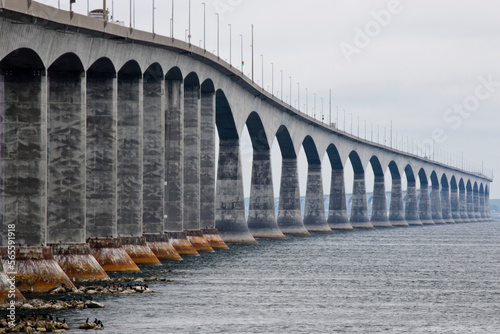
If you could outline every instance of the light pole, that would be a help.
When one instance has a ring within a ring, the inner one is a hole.
[[[350,130],[351,136],[353,133],[353,114],[351,111],[350,115],[351,117]]]
[[[155,4],[154,0],[152,2],[152,32],[153,36],[155,33],[155,29],[154,31],[155,25]]]
[[[174,0],[171,0],[172,9],[171,20],[171,37],[173,41],[174,38]]]
[[[219,13],[216,13],[217,19],[217,56],[219,59],[219,35],[220,37],[219,30],[220,27],[219,22]]]
[[[292,80],[291,76],[289,76],[290,82],[290,90],[289,97],[290,95],[289,105],[292,106],[292,102],[291,104],[292,100]]]
[[[271,62],[272,70],[272,79],[271,90],[273,97],[274,95],[274,64],[275,63]]]
[[[189,22],[188,25],[189,32],[188,37],[188,41],[190,45],[191,43],[191,0],[189,0],[188,5],[189,3],[188,10],[189,14],[188,17],[189,15],[188,22]]]
[[[324,115],[323,102],[323,98],[321,98],[321,103],[322,109],[321,107],[322,114],[321,112],[322,124],[324,120]]]
[[[261,73],[262,79],[262,87],[264,90],[265,85],[264,87],[264,66],[263,55],[261,55],[261,59],[262,75]]]
[[[232,65],[232,49],[231,51],[232,45],[232,40],[231,42],[232,34],[232,29],[231,24],[228,24],[229,28],[229,39],[230,43],[229,52],[230,53],[229,58],[230,68]]]
[[[129,15],[130,28],[132,28],[132,0],[130,0],[129,3],[129,14],[130,16]]]
[[[297,104],[297,110],[301,111],[300,110],[300,84],[299,82],[297,83],[298,89],[298,93],[297,97],[298,95]]]
[[[281,100],[283,100],[283,72],[284,71],[280,70],[281,76]]]
[[[204,24],[204,35],[203,39],[204,43],[204,50],[206,50],[206,5],[204,1],[202,4],[203,5],[204,15],[203,26]]]
[[[252,83],[254,80],[254,44],[253,27],[253,23],[251,26],[251,53],[252,51],[251,60],[252,64],[251,73]]]
[[[343,128],[345,133],[346,131],[346,113],[345,109],[343,109],[344,113],[344,119],[343,117],[344,121],[344,123]]]
[[[307,88],[305,89],[306,93],[306,113],[309,117],[308,110],[308,90]]]
[[[314,97],[314,110],[313,115],[314,119],[316,119],[316,115],[317,111],[316,106],[316,93],[313,93]]]

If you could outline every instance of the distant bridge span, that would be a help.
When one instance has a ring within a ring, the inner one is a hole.
[[[490,219],[489,196],[491,178],[452,167],[352,136],[313,119],[266,92],[239,71],[214,55],[187,43],[59,10],[30,1],[2,0],[0,4],[0,50],[1,188],[0,211],[3,228],[15,222],[22,243],[34,245],[60,242],[83,243],[87,238],[196,230],[206,227],[217,227],[224,241],[234,243],[255,243],[254,237],[283,238],[285,234],[307,234],[311,231],[405,225],[464,222]],[[253,161],[249,218],[245,219],[239,139],[246,124],[252,141]],[[276,136],[283,158],[278,217],[275,217],[270,148]],[[297,161],[301,146],[307,155],[308,171],[305,214],[301,216]],[[331,195],[328,217],[324,213],[321,163],[326,152],[332,167]],[[351,216],[347,217],[343,167],[350,161],[354,170],[354,179]],[[367,214],[365,175],[366,168],[372,168],[375,176],[372,215]],[[389,168],[392,177],[391,206],[387,215],[384,172]],[[408,192],[404,207],[401,186],[402,177],[407,178]],[[219,135],[219,157],[215,156],[215,133]],[[6,236],[2,233],[2,244],[6,245]]]

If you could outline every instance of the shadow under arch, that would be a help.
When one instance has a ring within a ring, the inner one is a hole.
[[[312,137],[308,135],[303,139],[302,146],[308,162],[308,170],[306,190],[306,197],[304,215],[303,220],[305,228],[310,232],[331,232],[331,228],[329,227],[325,216],[324,199],[323,187],[321,169],[321,162],[316,145]]]
[[[477,181],[475,181],[473,187],[473,195],[474,211],[474,215],[476,219],[476,221],[481,221],[480,208],[479,191],[479,187]]]
[[[474,203],[473,186],[471,182],[471,180],[467,180],[466,185],[466,200],[467,206],[466,204],[467,210],[467,215],[469,219],[470,222],[475,222],[477,221],[475,216],[474,207]]]
[[[47,234],[46,238],[48,243],[85,243],[85,197],[81,194],[85,194],[86,152],[86,137],[84,129],[86,122],[86,114],[83,107],[85,102],[85,78],[84,68],[79,57],[73,53],[67,53],[62,55],[53,62],[48,70],[47,90],[48,94],[47,109],[47,145],[48,149],[47,160]],[[68,148],[71,148],[71,154],[68,154]]]
[[[164,91],[164,73],[160,64],[155,62],[148,67],[143,75],[143,186],[143,211],[142,216],[144,233],[163,233],[164,229],[164,193],[163,191],[165,179],[165,157],[163,153],[165,122],[164,109],[162,111]]]
[[[430,176],[431,182],[431,192],[430,196],[431,202],[431,213],[432,219],[435,224],[444,224],[445,222],[443,219],[441,199],[440,188],[440,184],[439,179],[436,172],[433,170]]]
[[[301,209],[299,183],[298,166],[297,157],[291,136],[286,126],[281,125],[278,129],[275,135],[279,145],[282,158],[282,162],[277,222],[278,226],[282,233],[294,235],[310,235],[303,223]]]
[[[450,199],[451,211],[452,219],[453,219],[455,223],[462,223],[462,220],[460,212],[460,205],[459,192],[457,180],[455,175],[453,175],[450,180],[449,184],[450,188]]]
[[[389,212],[389,220],[392,226],[407,226],[409,225],[405,218],[405,208],[404,204],[402,186],[401,177],[398,166],[395,161],[391,161],[388,166],[392,181],[391,184],[391,194]]]
[[[427,175],[424,169],[422,167],[418,173],[419,178],[420,182],[420,188],[418,208],[419,208],[419,217],[423,224],[431,225],[435,224],[432,218],[431,205],[431,201],[429,193],[429,183]]]
[[[418,204],[419,200],[419,196],[417,196],[416,181],[415,175],[412,166],[409,164],[407,164],[404,169],[406,177],[407,183],[407,191],[405,207],[405,219],[409,225],[414,225],[418,226],[424,224],[420,221],[419,212],[419,208]]]
[[[378,157],[374,155],[370,159],[370,163],[372,167],[374,175],[374,181],[373,196],[372,209],[370,221],[374,227],[392,227],[392,225],[389,221],[387,213],[387,207],[385,185],[385,180],[384,171],[382,167]]]
[[[6,55],[0,62],[0,80],[2,87],[0,95],[0,133],[2,146],[10,149],[0,149],[0,159],[2,163],[0,170],[0,177],[2,184],[0,195],[0,211],[3,217],[1,231],[7,231],[7,225],[16,224],[16,228],[23,231],[23,235],[18,237],[17,243],[35,245],[45,243],[46,228],[46,193],[45,189],[47,174],[46,168],[47,156],[47,143],[45,134],[44,123],[46,118],[45,97],[46,82],[45,77],[45,67],[39,55],[33,50],[26,48],[20,48]],[[24,138],[21,145],[17,135],[7,135],[23,132],[31,132],[30,138]],[[0,245],[7,245],[7,233],[2,233],[0,240]],[[7,171],[16,170],[18,174],[24,176],[20,179]],[[7,205],[7,203],[16,203],[16,205]]]
[[[441,188],[440,196],[441,200],[442,218],[446,223],[456,223],[452,216],[453,203],[451,202],[450,187],[447,175],[443,173],[440,180]]]
[[[354,173],[354,177],[352,195],[352,199],[350,223],[354,228],[373,228],[373,224],[369,220],[367,207],[368,209],[365,181],[365,172],[359,156],[357,152],[354,150],[350,152],[349,157]]]
[[[255,244],[257,243],[248,228],[245,217],[244,198],[240,154],[239,137],[234,120],[231,108],[224,92],[220,89],[216,91],[216,124],[219,136],[219,153],[217,175],[216,200],[215,216],[216,226],[221,236],[226,243]]]

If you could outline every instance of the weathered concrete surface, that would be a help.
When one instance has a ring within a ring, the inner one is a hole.
[[[344,173],[344,169],[338,169],[332,168],[330,191],[329,213],[327,222],[329,226],[332,230],[354,230],[349,221],[347,214],[347,209],[345,192]]]
[[[314,164],[309,161],[308,168],[307,183],[306,190],[305,207],[303,221],[305,228],[310,232],[332,232],[326,221],[324,205],[324,200],[322,179],[321,172],[321,164]]]
[[[455,223],[455,221],[452,217],[452,211],[451,209],[452,207],[450,195],[450,190],[448,186],[442,186],[441,193],[441,201],[442,213],[442,217],[446,224],[447,223]]]
[[[91,249],[91,253],[106,272],[140,272],[139,268],[125,250],[122,246],[122,242],[120,238],[94,238],[86,240]]]
[[[405,219],[404,209],[403,202],[403,195],[401,182],[401,178],[393,175],[392,177],[391,196],[390,203],[389,220],[392,226],[409,226],[408,222]]]
[[[459,188],[459,196],[460,216],[463,223],[469,223],[470,221],[470,219],[467,212],[468,207],[466,191],[467,190]]]
[[[407,181],[407,193],[405,209],[405,219],[408,223],[410,225],[420,226],[424,224],[421,222],[419,215],[419,210],[417,194],[416,189],[416,183],[413,179],[413,181]]]
[[[481,217],[480,212],[479,194],[477,188],[475,187],[473,191],[473,195],[474,211],[474,216],[477,222],[478,222],[482,221]]]
[[[11,300],[12,295],[11,290],[11,286],[14,285],[14,297],[13,299],[21,301],[26,299],[24,297],[17,287],[15,287],[15,281],[11,282],[9,278],[6,274],[3,268],[3,263],[0,259],[0,305],[5,304]]]
[[[432,220],[433,220],[435,224],[445,224],[445,221],[443,219],[442,213],[440,191],[439,184],[435,185],[433,184],[431,188],[431,212]]]
[[[456,223],[461,223],[463,222],[461,216],[460,212],[461,212],[459,199],[458,188],[453,188],[453,186],[450,190],[450,206],[452,218],[455,222]]]
[[[201,230],[186,230],[186,235],[187,239],[196,250],[199,253],[210,253],[214,252],[214,250],[211,246],[209,242],[204,238],[203,233]]]
[[[389,221],[387,214],[386,202],[385,183],[385,179],[383,175],[379,176],[375,176],[373,193],[372,212],[370,221],[374,227],[392,227],[392,225]]]
[[[169,231],[182,231],[183,227],[183,159],[184,151],[183,146],[184,120],[183,105],[184,105],[182,81],[178,80],[167,80],[166,85],[165,138],[165,170],[166,180],[164,185],[165,189],[165,205],[164,230]]]
[[[76,282],[80,281],[109,279],[109,277],[101,266],[91,253],[90,246],[84,243],[58,243],[48,245],[52,248],[52,252],[56,261],[66,274],[71,281]]]
[[[257,150],[254,148],[250,193],[249,212],[247,223],[250,233],[256,238],[261,238],[284,239],[285,237],[278,226],[275,215],[274,199],[271,167],[270,154],[270,150]]]
[[[245,217],[244,197],[243,190],[239,144],[237,139],[220,140],[219,151],[219,158],[217,176],[216,211],[216,226],[220,235],[226,243],[256,244],[255,240],[248,228]]]
[[[227,249],[230,247],[228,247],[220,236],[217,229],[215,228],[208,228],[206,229],[202,229],[203,236],[214,250],[221,249]]]
[[[143,111],[143,125],[144,129],[143,134],[143,212],[142,217],[144,233],[163,233],[164,227],[164,186],[165,172],[164,168],[165,164],[165,154],[164,150],[165,134],[165,97],[163,76],[160,70],[151,68],[151,72],[146,72],[143,79]]]
[[[47,160],[46,151],[46,125],[47,99],[46,90],[47,80],[44,72],[28,66],[26,69],[19,69],[1,68],[0,73],[0,132],[1,136],[0,163],[0,225],[2,230],[0,245],[7,245],[7,231],[9,225],[14,224],[18,232],[16,236],[16,243],[35,245],[45,243],[46,235],[46,185],[47,173],[46,164]]]
[[[118,144],[117,175],[117,229],[118,235],[126,235],[141,236],[143,232],[142,215],[142,203],[143,189],[142,185],[143,165],[143,103],[142,102],[143,92],[142,78],[139,72],[135,72],[131,65],[125,65],[118,75],[118,134],[117,138]]]
[[[367,203],[365,181],[365,173],[354,173],[353,189],[352,196],[351,211],[350,224],[355,228],[373,228],[372,224],[369,220],[367,210]]]
[[[215,186],[216,182],[215,175],[215,161],[216,157],[215,152],[215,93],[211,91],[203,91],[202,87],[201,98],[201,129],[204,129],[201,131],[200,164],[200,227],[205,228],[215,228]]]
[[[126,237],[119,237],[122,243],[122,247],[136,264],[139,265],[154,266],[161,265],[161,263],[149,247],[144,236],[128,236]]]
[[[282,233],[294,235],[309,235],[309,233],[303,224],[300,203],[300,194],[298,176],[297,159],[282,159],[282,167],[280,187],[280,192],[277,223]]]
[[[167,235],[163,233],[152,233],[148,234],[144,234],[147,244],[152,251],[155,255],[160,261],[177,261],[182,260],[182,258],[171,244]]]
[[[54,259],[51,248],[38,246],[36,247],[17,246],[15,252],[15,260],[14,269],[9,271],[15,272],[16,281],[16,285],[21,292],[28,292],[45,293],[54,288],[65,286],[67,288],[75,288],[73,284],[58,264]],[[3,262],[3,266],[7,268],[7,247],[0,247],[0,256]]]
[[[467,207],[467,214],[470,222],[477,222],[477,221],[475,217],[474,206],[473,193],[472,189],[467,189],[466,199]]]
[[[183,257],[188,256],[199,256],[199,253],[197,251],[187,238],[187,234],[186,231],[181,231],[179,232],[166,232],[171,244],[175,249],[179,255]]]
[[[481,221],[485,221],[487,217],[486,218],[485,201],[484,193],[482,192],[480,192],[479,195],[479,201]]]
[[[426,225],[434,225],[435,223],[431,215],[431,201],[429,195],[428,187],[428,183],[421,183],[420,189],[419,208],[419,217],[423,224]]]
[[[184,177],[183,210],[183,229],[196,230],[200,228],[200,142],[201,136],[200,119],[201,115],[200,102],[200,87],[197,85],[185,84],[184,89],[184,169],[183,167]]]
[[[116,214],[117,206],[117,176],[116,172],[117,162],[117,126],[116,91],[116,75],[111,73],[88,70],[87,75],[87,94],[86,103],[87,107],[86,144],[86,237],[117,237],[117,218]]]

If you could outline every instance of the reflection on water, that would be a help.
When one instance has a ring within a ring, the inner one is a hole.
[[[103,333],[377,333],[500,333],[500,226],[499,222],[368,230],[329,234],[314,234],[310,237],[290,237],[283,241],[261,240],[257,246],[233,246],[228,250],[186,259],[179,263],[165,263],[161,269],[181,270],[180,274],[158,274],[146,269],[144,275],[157,275],[176,279],[175,283],[151,283],[154,294],[142,295],[102,296],[93,298],[106,303],[106,309],[60,312],[74,329],[88,317],[101,319],[106,327]],[[86,331],[72,330],[73,334]]]

